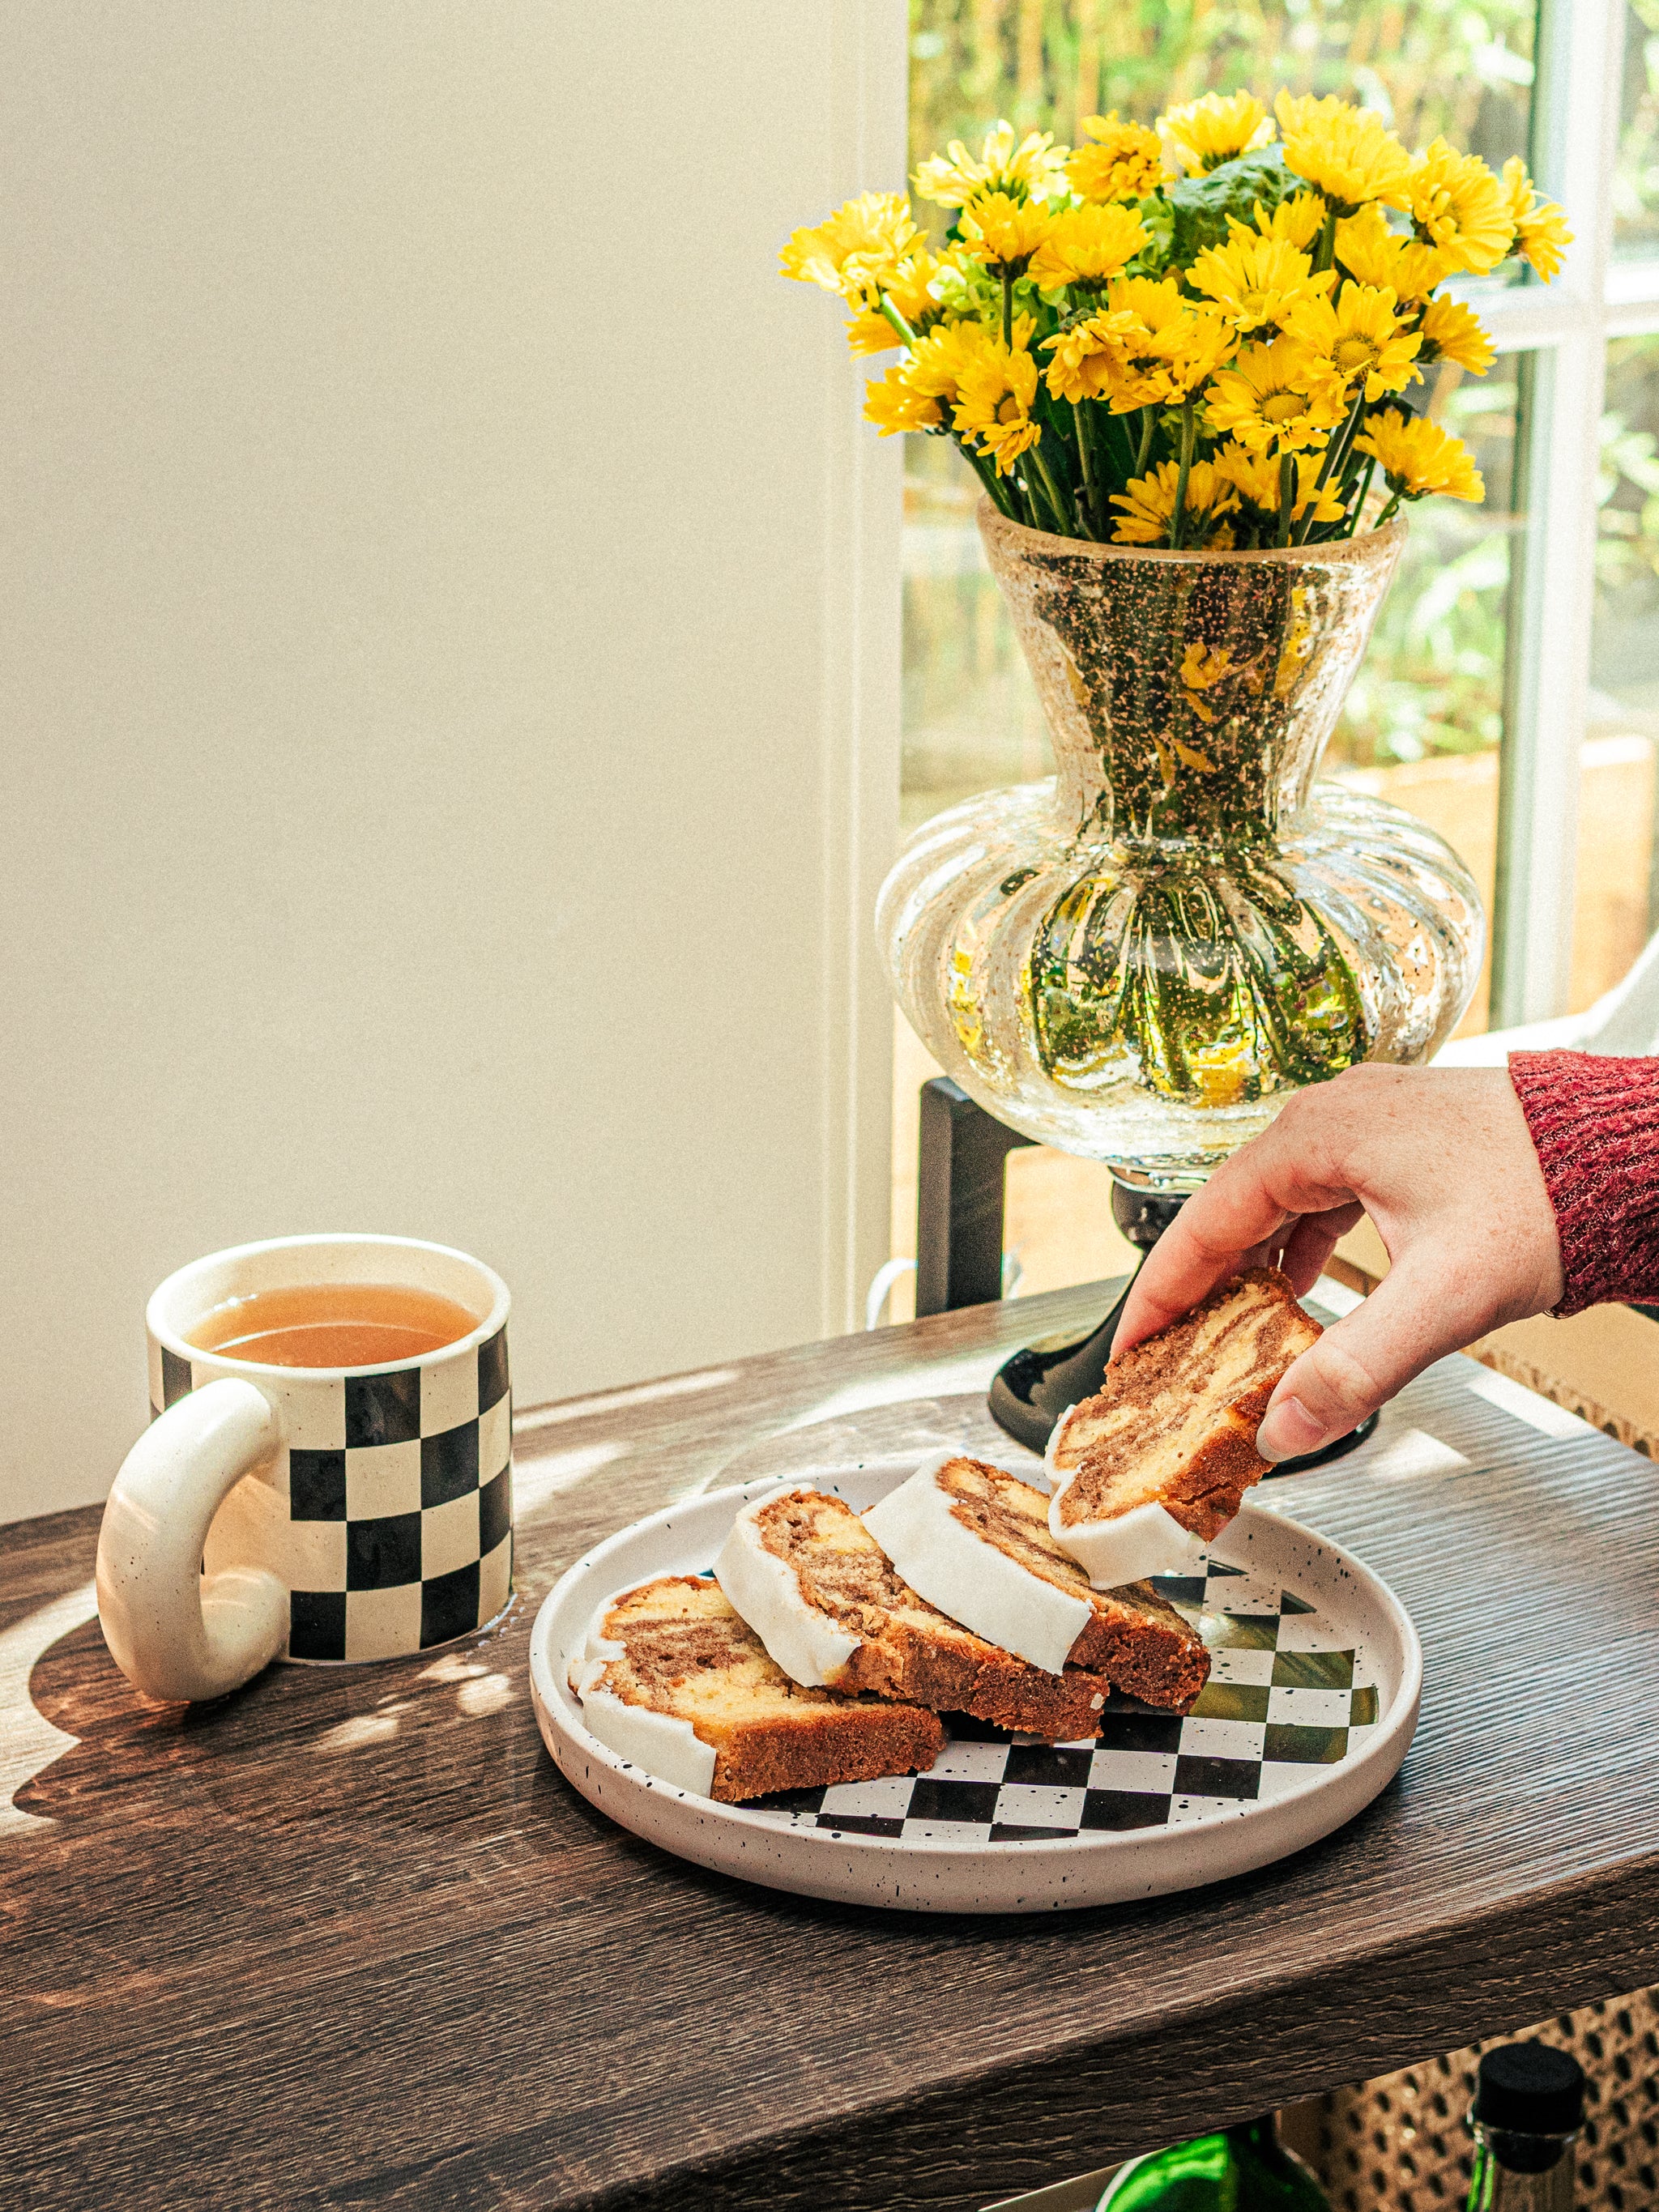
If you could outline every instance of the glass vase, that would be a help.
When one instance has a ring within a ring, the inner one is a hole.
[[[1388,802],[1313,779],[1405,541],[1404,518],[1340,544],[1256,552],[1171,553],[1056,538],[1009,521],[982,500],[979,526],[1039,695],[1059,765],[1054,779],[980,796],[927,822],[908,840],[879,895],[877,924],[896,995],[915,1030],[945,1072],[995,1116],[1040,1142],[1109,1162],[1122,1181],[1153,1189],[1187,1191],[1272,1119],[1295,1091],[1367,1059],[1407,1064],[1426,1060],[1451,1034],[1479,978],[1485,920],[1469,872],[1437,835]]]

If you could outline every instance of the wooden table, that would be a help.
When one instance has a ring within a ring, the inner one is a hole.
[[[492,1639],[434,1660],[336,1673],[278,1667],[216,1709],[148,1707],[113,1669],[90,1613],[95,1511],[22,1524],[0,1534],[0,1901],[8,1933],[0,1999],[0,2202],[15,2208],[975,2208],[1147,2146],[1658,1978],[1659,1479],[1649,1462],[1525,1395],[1467,1360],[1446,1361],[1404,1395],[1364,1455],[1293,1484],[1296,1513],[1358,1551],[1405,1597],[1423,1635],[1428,1674],[1420,1731],[1399,1782],[1346,1830],[1289,1862],[1205,1893],[1042,1919],[952,1919],[839,1908],[752,1888],[685,1867],[614,1828],[564,1786],[538,1743],[525,1680],[531,1614],[557,1573],[599,1535],[730,1469],[807,1464],[824,1444],[973,1429],[986,1377],[1006,1347],[1101,1311],[1099,1287],[974,1310],[543,1409],[520,1417],[519,1607]]]

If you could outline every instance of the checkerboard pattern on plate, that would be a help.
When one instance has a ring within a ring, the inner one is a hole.
[[[321,1393],[313,1385],[291,1401],[286,1460],[273,1471],[272,1485],[288,1501],[282,1567],[292,1593],[288,1656],[301,1661],[364,1661],[445,1644],[488,1624],[508,1602],[512,1574],[511,1401],[505,1329],[477,1347],[475,1356],[382,1374],[347,1375]],[[162,1410],[219,1371],[161,1351],[159,1376]]]
[[[1209,1613],[1213,1673],[1193,1712],[1183,1718],[1116,1695],[1109,1700],[1098,1742],[1048,1747],[963,1716],[949,1717],[947,1747],[928,1773],[781,1795],[751,1808],[781,1824],[901,1841],[1017,1844],[1170,1826],[1243,1809],[1305,1781],[1310,1765],[1337,1764],[1357,1750],[1379,1717],[1378,1689],[1363,1678],[1364,1656],[1340,1641],[1305,1600],[1207,1558],[1192,1577],[1158,1578],[1153,1586],[1190,1616]]]

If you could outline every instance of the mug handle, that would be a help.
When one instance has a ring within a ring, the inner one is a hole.
[[[224,1376],[175,1401],[132,1447],[118,1474],[106,1506],[97,1552],[96,1587],[100,1621],[116,1664],[139,1689],[161,1700],[202,1700],[221,1697],[247,1681],[284,1648],[289,1631],[289,1591],[276,1576],[259,1567],[236,1567],[204,1576],[201,1568],[209,1528],[220,1505],[240,1480],[270,1460],[283,1439],[276,1407],[250,1381]]]

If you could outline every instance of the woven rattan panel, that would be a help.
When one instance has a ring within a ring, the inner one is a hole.
[[[1507,2035],[1328,2095],[1322,2101],[1319,2164],[1321,2179],[1337,2212],[1440,2212],[1464,2203],[1470,2174],[1470,2141],[1466,2123],[1480,2054],[1498,2043],[1519,2039]],[[1659,1990],[1649,1990],[1559,2016],[1524,2033],[1572,2051],[1584,2069],[1589,2081],[1586,2122],[1579,2143],[1577,2212],[1643,2212],[1659,2206]]]

